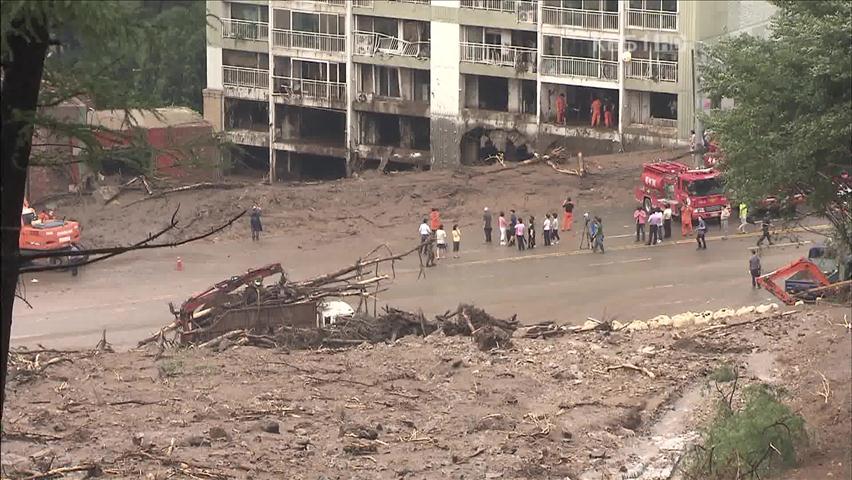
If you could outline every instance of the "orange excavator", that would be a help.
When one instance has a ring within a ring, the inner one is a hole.
[[[19,247],[23,258],[33,253],[51,251],[72,251],[72,246],[80,249],[81,228],[79,222],[56,218],[52,213],[43,212],[38,215],[25,198],[21,216],[21,228],[19,238]],[[51,257],[51,263],[64,263],[68,257]],[[81,260],[76,255],[74,261]]]
[[[800,300],[813,300],[814,296],[811,290],[821,287],[827,287],[848,280],[852,274],[852,257],[847,256],[843,259],[837,258],[837,254],[831,249],[821,245],[809,248],[808,258],[801,258],[772,272],[762,276],[757,279],[758,284],[778,298],[786,304],[791,305]],[[784,281],[783,288],[778,282],[783,279]]]

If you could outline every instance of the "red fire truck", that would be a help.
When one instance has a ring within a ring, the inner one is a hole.
[[[635,198],[648,211],[655,207],[664,208],[663,204],[670,204],[675,216],[680,216],[680,210],[683,205],[689,204],[693,210],[693,220],[702,217],[706,219],[711,218],[718,218],[724,206],[729,204],[724,192],[724,188],[720,178],[720,172],[712,168],[696,169],[690,169],[687,165],[677,162],[656,162],[644,164],[641,176],[641,185],[635,189]]]

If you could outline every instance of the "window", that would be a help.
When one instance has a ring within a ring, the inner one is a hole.
[[[397,68],[393,67],[377,67],[376,71],[376,75],[378,82],[377,94],[381,96],[396,98],[400,98],[399,77],[399,72]]]
[[[292,19],[293,30],[307,32],[319,32],[320,20],[319,15],[300,12],[293,12]]]
[[[231,3],[231,18],[248,21],[253,21],[268,22],[268,11],[267,7],[263,6],[235,3]]]
[[[223,49],[223,65],[248,68],[268,69],[268,56],[264,54],[234,50]]]
[[[629,9],[636,10],[643,10],[661,12],[667,12],[676,13],[678,10],[678,0],[629,0]]]

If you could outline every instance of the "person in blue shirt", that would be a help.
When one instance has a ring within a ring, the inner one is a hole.
[[[697,241],[698,245],[697,249],[707,249],[705,236],[707,228],[706,224],[703,218],[699,217],[698,221],[698,225],[696,230],[697,236]]]

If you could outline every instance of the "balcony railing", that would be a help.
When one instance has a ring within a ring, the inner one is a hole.
[[[567,8],[547,6],[543,6],[542,12],[544,24],[552,25],[577,27],[582,29],[612,31],[618,31],[618,12],[595,11]]]
[[[537,50],[533,48],[489,44],[468,42],[461,42],[461,61],[473,63],[510,67],[514,68],[519,72],[527,72],[534,73],[536,66],[536,56]]]
[[[612,61],[578,57],[566,57],[547,55],[542,56],[542,74],[546,75],[580,77],[605,80],[610,81],[617,81],[618,77],[618,65],[616,61]]]
[[[374,0],[353,0],[353,6],[363,8],[373,8],[374,4]]]
[[[477,9],[513,13],[517,16],[518,23],[537,23],[537,3],[532,0],[461,0],[461,8]]]
[[[628,12],[628,27],[640,29],[655,30],[678,31],[678,16],[677,12],[650,11],[642,10],[634,10],[630,9]]]
[[[222,20],[223,29],[222,34],[223,38],[228,38],[263,41],[267,41],[268,37],[268,23],[262,22],[225,18],[224,18]]]
[[[334,101],[346,101],[346,83],[333,82],[320,80],[314,80],[289,77],[273,76],[273,82],[275,93],[297,97],[305,97],[323,100]]]
[[[678,63],[673,61],[639,59],[633,58],[631,61],[626,63],[626,67],[625,74],[626,78],[657,81],[662,82],[671,82],[676,83],[678,80]]]
[[[379,33],[373,32],[355,32],[353,53],[356,55],[373,56],[377,53],[392,55],[423,58],[429,58],[429,41],[415,42],[411,42]]]
[[[223,81],[224,85],[231,86],[259,88],[268,89],[268,70],[241,67],[227,66],[223,66]]]
[[[340,53],[345,52],[345,36],[332,34],[279,29],[273,29],[273,45],[278,47],[298,49],[307,49],[330,53]]]

